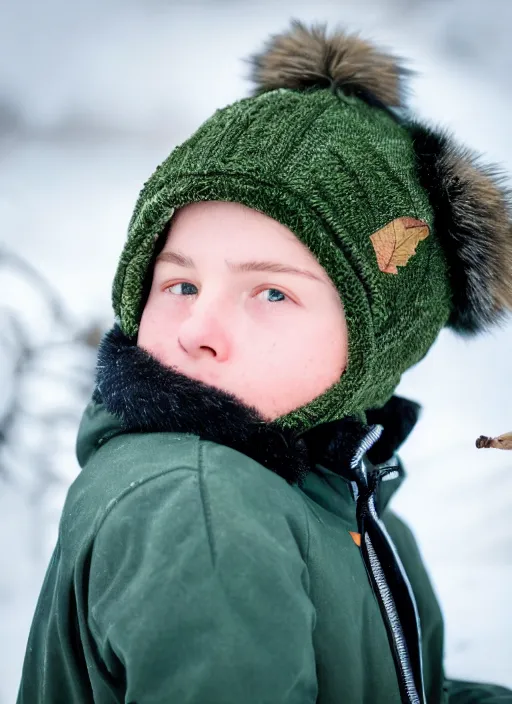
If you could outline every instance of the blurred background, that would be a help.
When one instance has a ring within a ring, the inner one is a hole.
[[[247,67],[240,59],[260,48],[268,34],[285,29],[291,17],[343,26],[358,31],[410,59],[409,66],[418,72],[412,81],[411,105],[423,118],[452,129],[465,142],[512,172],[512,53],[510,49],[512,3],[502,0],[369,0],[251,2],[246,0],[74,0],[0,0],[0,704],[14,703],[30,622],[56,535],[58,520],[65,494],[78,471],[74,448],[77,425],[92,388],[96,348],[100,335],[111,325],[110,286],[134,201],[145,179],[177,143],[188,137],[215,109],[248,94]],[[422,419],[401,453],[410,477],[395,500],[394,508],[409,521],[419,541],[443,607],[447,626],[446,667],[448,675],[512,685],[512,453],[474,449],[475,437],[512,431],[512,330],[509,326],[469,343],[445,331],[426,359],[404,377],[399,392],[424,405]]]

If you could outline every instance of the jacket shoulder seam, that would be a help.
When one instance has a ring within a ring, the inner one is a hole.
[[[309,571],[309,564],[310,542],[311,533],[310,528],[310,523],[308,514],[304,500],[302,503],[303,511],[305,519],[306,533],[306,547],[305,562]]]
[[[213,533],[212,512],[210,503],[208,499],[208,492],[206,484],[204,468],[204,443],[199,442],[197,446],[198,458],[197,462],[199,482],[199,491],[205,524],[212,563],[215,566],[216,558],[216,551]]]
[[[166,469],[143,479],[131,482],[128,486],[108,502],[99,521],[99,523],[93,533],[93,540],[95,540],[101,528],[105,521],[115,508],[125,498],[147,484],[168,474],[183,470],[197,473],[197,468],[189,465],[184,464],[178,466]]]

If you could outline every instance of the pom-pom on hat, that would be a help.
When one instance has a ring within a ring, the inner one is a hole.
[[[135,340],[144,303],[143,284],[152,266],[155,244],[176,209],[188,203],[205,200],[236,201],[267,214],[289,228],[311,250],[337,287],[344,307],[349,336],[349,362],[343,377],[322,395],[274,422],[300,431],[350,415],[362,417],[368,409],[382,406],[392,395],[403,372],[423,358],[445,324],[462,334],[473,334],[499,322],[512,306],[512,231],[509,196],[498,170],[481,165],[477,157],[455,144],[449,136],[416,123],[405,111],[403,82],[407,72],[399,60],[362,39],[339,31],[329,36],[323,26],[308,27],[295,21],[288,32],[271,37],[263,51],[251,58],[254,94],[218,111],[166,159],[146,183],[137,201],[114,283],[112,302],[122,330]]]

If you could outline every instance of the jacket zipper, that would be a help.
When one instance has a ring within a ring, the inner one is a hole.
[[[361,551],[366,570],[382,614],[394,660],[400,692],[402,704],[425,704],[425,699],[422,665],[420,624],[415,599],[408,578],[391,539],[378,515],[375,504],[375,491],[383,477],[390,472],[396,471],[395,467],[377,470],[369,477],[365,463],[364,456],[382,434],[381,426],[376,425],[371,427],[361,442],[352,460],[351,465],[359,531],[361,535]]]

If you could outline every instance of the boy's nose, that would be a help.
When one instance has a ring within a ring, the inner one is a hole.
[[[229,343],[227,335],[223,325],[217,317],[210,314],[198,313],[189,316],[187,320],[182,323],[178,332],[178,340],[180,345],[189,356],[195,359],[207,358],[208,357],[215,358],[217,362],[227,361],[229,354]]]

